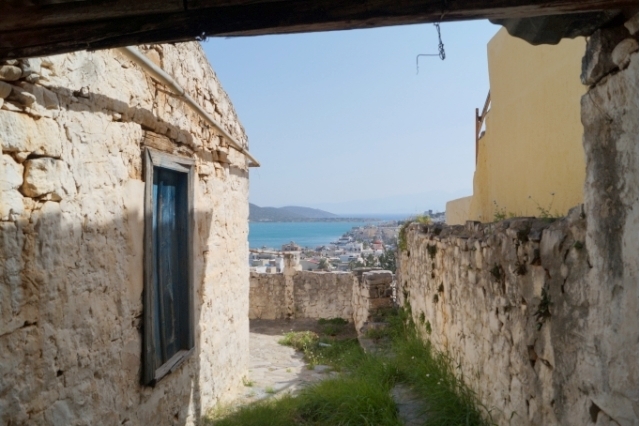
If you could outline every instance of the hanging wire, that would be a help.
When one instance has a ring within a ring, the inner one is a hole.
[[[440,17],[437,22],[433,23],[436,28],[438,36],[438,54],[418,54],[416,57],[416,74],[419,74],[419,58],[424,56],[425,57],[438,56],[441,60],[445,60],[446,56],[443,41],[442,43],[440,24],[444,17],[447,6],[447,0],[442,0],[442,8]]]
[[[446,55],[444,47],[441,36],[440,23],[438,22],[434,24],[437,30],[439,43],[438,44],[438,52],[439,50],[438,56],[439,56],[441,60],[445,60],[446,56]]]

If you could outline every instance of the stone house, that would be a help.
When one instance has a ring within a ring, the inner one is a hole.
[[[153,80],[119,50],[103,50],[0,63],[0,140],[3,150],[0,195],[1,235],[0,267],[0,424],[118,425],[191,424],[218,402],[222,402],[240,387],[248,366],[248,302],[249,291],[248,244],[248,156],[231,147],[227,138],[162,85]],[[185,91],[244,148],[248,140],[226,93],[222,89],[198,42],[140,47],[147,57],[174,77]]]

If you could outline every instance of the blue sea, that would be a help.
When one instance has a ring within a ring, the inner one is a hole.
[[[354,227],[359,227],[368,224],[380,223],[374,219],[370,222],[251,222],[249,224],[249,246],[253,249],[257,249],[265,247],[270,248],[280,249],[282,245],[293,241],[300,246],[314,248],[318,246],[325,245],[335,241],[345,233]],[[385,220],[400,220],[405,219],[409,215],[379,215],[375,218]],[[362,215],[352,217],[367,217]]]

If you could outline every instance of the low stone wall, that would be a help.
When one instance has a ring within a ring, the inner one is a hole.
[[[250,272],[250,289],[249,298],[250,302],[249,315],[249,319],[280,319],[287,318],[287,305],[285,302],[285,277],[283,273],[273,274]]]
[[[493,224],[470,223],[470,226],[430,227],[424,230],[422,225],[412,224],[407,231],[408,250],[400,255],[398,302],[409,309],[420,333],[440,350],[447,352],[460,366],[462,375],[487,407],[493,409],[492,416],[500,424],[508,424],[512,415],[519,424],[542,425],[565,424],[562,420],[567,411],[580,397],[580,389],[565,387],[566,377],[572,373],[580,347],[582,318],[588,310],[582,283],[589,269],[588,253],[585,247],[586,220],[581,217],[581,210],[574,210],[570,217],[552,223],[533,219],[515,219]]]
[[[343,272],[320,272],[302,271],[285,268],[285,273],[279,274],[251,273],[250,286],[250,306],[249,315],[250,319],[318,318],[342,318],[355,323],[358,331],[379,309],[392,306],[392,289],[393,275],[388,271],[361,271],[357,273]]]
[[[352,298],[355,281],[353,274],[342,272],[320,272],[298,271],[293,278],[294,285],[293,289],[294,299],[294,316],[298,318],[342,318],[351,320],[353,316]]]
[[[370,271],[362,273],[353,286],[353,316],[355,327],[359,334],[363,331],[364,326],[368,323],[374,321],[376,315],[382,310],[393,307],[392,290],[393,276],[390,271]]]

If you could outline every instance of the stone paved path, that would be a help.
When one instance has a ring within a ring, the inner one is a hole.
[[[297,320],[293,321],[279,320],[251,320],[250,329],[250,368],[244,391],[231,406],[233,407],[248,404],[255,401],[283,394],[285,392],[294,392],[315,381],[330,377],[335,374],[328,366],[317,366],[312,370],[308,369],[301,353],[288,346],[280,345],[278,342],[286,332],[297,331],[314,330],[318,323],[314,320]]]

